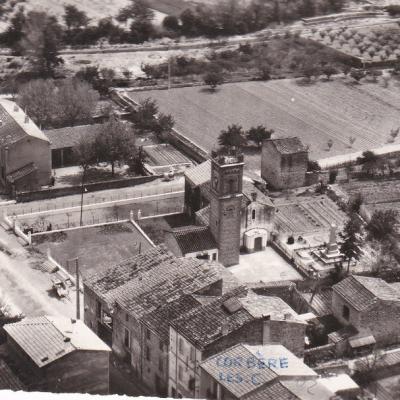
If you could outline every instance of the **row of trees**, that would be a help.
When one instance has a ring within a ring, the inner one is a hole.
[[[165,28],[179,34],[183,34],[187,36],[192,36],[205,35],[211,37],[222,35],[227,35],[244,34],[262,29],[272,23],[276,23],[287,22],[330,12],[337,12],[341,10],[344,4],[344,0],[296,0],[292,1],[272,0],[267,1],[253,0],[244,4],[233,0],[227,1],[219,2],[214,6],[198,5],[195,9],[187,9],[181,13],[179,17],[173,16],[166,17],[163,23]]]
[[[263,140],[271,138],[271,136],[274,132],[274,129],[269,129],[262,125],[252,127],[245,131],[242,126],[235,124],[228,126],[226,130],[222,130],[218,138],[218,144],[223,147],[227,148],[232,147],[241,148],[247,145],[249,140],[255,143],[257,147],[261,147]]]

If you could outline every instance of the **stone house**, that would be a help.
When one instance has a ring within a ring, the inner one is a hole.
[[[16,103],[8,100],[0,100],[0,182],[9,192],[35,190],[39,189],[43,185],[49,184],[51,175],[51,160],[50,143],[48,139],[37,126],[24,112]]]
[[[289,137],[285,138],[268,139],[263,142],[261,164],[261,177],[269,184],[271,188],[278,190],[296,188],[306,185],[306,174],[308,166],[308,150],[302,143],[298,137]]]
[[[178,258],[162,247],[157,247],[132,257],[119,264],[106,269],[84,279],[84,293],[85,323],[111,346],[114,353],[121,359],[125,360],[139,379],[148,387],[149,393],[162,396],[167,394],[169,371],[168,355],[169,351],[169,320],[199,304],[197,297],[207,298],[220,295],[226,290],[225,285],[235,287],[237,284],[231,273],[218,263],[192,258]]]
[[[13,361],[19,377],[27,390],[75,393],[109,394],[109,357],[111,349],[92,332],[82,321],[59,317],[42,316],[44,317],[26,318],[19,322],[3,326],[7,336],[6,348],[9,358]]]
[[[332,287],[333,291],[332,300],[332,313],[345,327],[342,337],[346,344],[347,350],[358,351],[364,348],[369,348],[376,343],[386,345],[400,342],[400,292],[396,286],[390,284],[379,278],[352,275]],[[347,351],[343,346],[343,351]]]
[[[234,345],[241,343],[257,345],[275,342],[283,342],[301,356],[304,351],[304,341],[306,324],[298,318],[296,313],[279,298],[259,296],[243,287],[239,287],[212,301],[208,299],[200,306],[194,308],[171,322],[170,333],[169,384],[169,397],[200,398],[201,376],[200,364],[209,357]]]

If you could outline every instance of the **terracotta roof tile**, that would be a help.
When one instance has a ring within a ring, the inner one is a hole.
[[[200,164],[185,171],[185,178],[186,178],[195,186],[199,186],[211,180],[211,160],[208,160]]]
[[[279,153],[284,154],[292,154],[300,152],[306,152],[307,148],[302,144],[301,140],[297,137],[287,137],[285,138],[281,138],[269,139],[264,142],[265,143],[271,143]]]
[[[243,400],[267,400],[271,399],[282,400],[302,400],[295,395],[280,383],[278,382],[273,383],[269,384],[259,390],[254,391],[244,397],[243,396]]]
[[[358,311],[365,311],[373,305],[379,300],[400,302],[400,297],[398,292],[389,284],[380,278],[376,278],[352,275],[333,286],[333,290],[343,298],[353,307]]]
[[[81,137],[85,137],[94,138],[98,133],[102,125],[100,124],[94,124],[92,125],[86,125],[67,127],[56,129],[44,131],[44,133],[50,141],[50,146],[52,150],[73,147],[78,144]]]
[[[11,390],[15,391],[20,390],[24,390],[24,386],[20,380],[12,371],[5,362],[4,360],[0,359],[0,390]]]
[[[203,251],[208,250],[217,249],[218,246],[208,227],[206,226],[192,226],[189,228],[181,229],[177,229],[172,232],[181,250],[183,255],[190,253]]]

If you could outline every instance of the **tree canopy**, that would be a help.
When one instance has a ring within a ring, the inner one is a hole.
[[[218,145],[226,147],[235,147],[239,148],[243,146],[246,141],[244,132],[242,126],[234,124],[229,126],[226,130],[222,130],[218,138]]]

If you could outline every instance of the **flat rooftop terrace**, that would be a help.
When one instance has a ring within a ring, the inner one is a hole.
[[[241,254],[239,264],[228,268],[232,272],[241,283],[250,283],[271,282],[284,280],[297,281],[304,279],[294,268],[271,247],[268,247],[263,251],[247,254]]]

